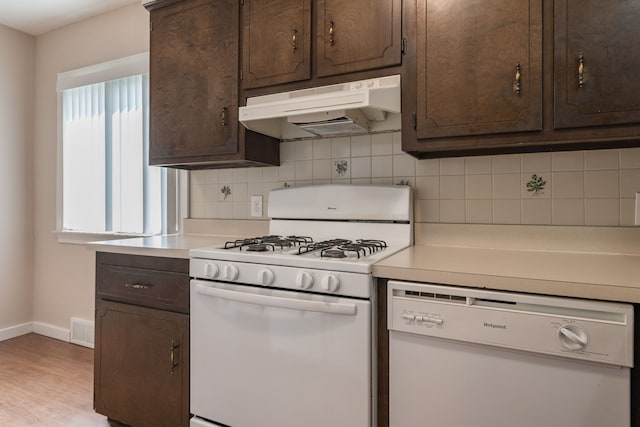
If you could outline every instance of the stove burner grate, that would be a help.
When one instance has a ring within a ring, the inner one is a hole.
[[[344,258],[350,256],[355,256],[358,258],[365,257],[386,248],[387,244],[383,240],[364,239],[360,239],[353,241],[346,239],[332,239],[301,246],[298,249],[298,255],[302,255],[308,253],[316,251],[320,251],[320,257],[335,258]]]
[[[314,239],[304,236],[289,236],[285,237],[277,235],[265,235],[267,236],[254,237],[225,242],[224,249],[235,249],[251,251],[274,251],[277,249],[285,249],[312,243]]]
[[[233,241],[229,241],[225,242],[224,249],[228,249],[239,248],[246,245],[258,244],[260,242],[255,238],[249,238],[245,239],[241,239]]]
[[[352,257],[363,258],[386,248],[387,244],[383,240],[365,239],[358,239],[354,241],[348,239],[338,238],[315,242],[311,237],[291,235],[290,236],[270,235],[255,237],[226,242],[223,249],[237,249],[241,251],[262,252],[282,250],[297,247],[297,255],[303,255],[309,253],[319,251],[320,258],[341,258]]]
[[[295,244],[299,244],[300,245],[305,244],[309,244],[313,242],[313,238],[305,236],[299,236],[293,235],[291,236],[287,236],[286,239],[291,241]]]
[[[366,247],[364,247],[357,243],[348,243],[350,244],[341,245],[336,248],[339,250],[341,250],[345,252],[352,252],[356,253],[357,257],[360,258],[360,255],[365,256],[372,253],[373,252]]]
[[[332,248],[339,245],[351,243],[351,241],[346,239],[333,239],[317,242],[312,243],[299,247],[298,251],[298,255],[300,255],[311,252],[319,250],[322,252],[323,250]]]

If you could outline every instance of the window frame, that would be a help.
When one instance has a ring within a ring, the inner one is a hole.
[[[149,73],[149,51],[97,64],[59,73],[56,86],[57,98],[57,156],[56,163],[57,167],[56,186],[56,231],[58,243],[69,243],[84,244],[88,242],[99,240],[110,240],[126,238],[152,236],[148,234],[135,234],[112,232],[91,232],[67,230],[63,229],[63,169],[63,133],[62,118],[63,97],[62,92],[67,89],[113,80],[133,75]],[[179,232],[184,218],[188,217],[188,196],[189,174],[185,171],[167,168],[167,178],[166,193],[162,196],[166,198],[166,224],[167,230],[162,234],[175,234]]]

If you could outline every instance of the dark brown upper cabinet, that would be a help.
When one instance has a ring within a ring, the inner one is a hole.
[[[498,0],[488,3],[477,0],[426,0],[405,3],[405,29],[408,41],[402,65],[402,150],[419,158],[498,154],[504,153],[615,148],[640,146],[640,82],[633,73],[640,68],[640,33],[636,28],[640,18],[640,3],[626,0],[529,0],[517,2]]]
[[[243,88],[254,88],[307,79],[311,78],[311,0],[244,0],[242,9],[243,17]]]
[[[429,0],[417,3],[417,107],[415,124],[418,138],[432,138],[538,130],[542,128],[542,0],[519,1],[495,0],[490,3],[480,0]],[[403,93],[411,89],[411,82],[406,82]]]
[[[316,20],[317,46],[317,73],[319,77],[349,73],[401,64],[402,46],[402,0],[318,0]]]
[[[239,77],[239,41],[240,5],[238,0],[159,0],[144,4],[150,11],[151,28],[150,39],[150,131],[149,164],[186,168],[223,167],[279,164],[278,141],[240,128],[238,121]]]
[[[233,154],[237,152],[237,116],[238,102],[237,85],[238,61],[238,2],[233,0],[198,0],[182,2],[151,12],[150,61],[150,139],[150,164],[162,164],[173,158],[196,157],[224,154]]]
[[[242,89],[251,89],[323,77],[353,73],[387,67],[401,64],[402,48],[402,0],[351,0],[347,2],[334,0],[317,0],[312,8],[311,0],[243,0],[243,40],[242,44],[243,76]],[[315,45],[311,38],[315,31]],[[315,20],[312,27],[312,14]]]
[[[563,128],[640,123],[640,80],[637,75],[640,68],[640,32],[638,28],[640,21],[640,2],[629,0],[556,0],[554,4],[555,20],[555,67],[554,124],[556,128]]]

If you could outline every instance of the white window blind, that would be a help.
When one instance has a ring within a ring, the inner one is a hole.
[[[74,87],[74,79],[68,76],[83,76],[78,82],[86,83],[91,68],[85,73],[76,71],[59,76],[58,85],[61,90],[62,126],[62,230],[95,233],[156,234],[176,231],[174,225],[167,222],[167,210],[174,210],[170,218],[175,218],[176,200],[166,194],[175,194],[176,174],[163,168],[148,166],[148,74],[140,74]],[[101,64],[94,76],[104,77],[106,66]],[[123,61],[118,61],[115,66],[122,65]],[[169,186],[175,186],[171,191],[167,191]]]

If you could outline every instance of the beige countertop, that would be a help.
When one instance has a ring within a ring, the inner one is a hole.
[[[457,226],[430,225],[416,227],[416,245],[381,261],[373,266],[373,274],[378,277],[393,279],[543,294],[640,303],[640,229],[588,229],[584,227],[533,227]]]
[[[640,255],[557,252],[436,246],[430,245],[420,245],[411,247],[374,265],[373,272],[374,276],[394,279],[503,290],[617,301],[640,302]]]
[[[189,258],[189,249],[199,248],[214,245],[222,245],[233,238],[229,236],[201,235],[191,235],[179,234],[173,235],[131,238],[93,242],[88,243],[89,248],[99,252],[122,253],[136,255],[157,256],[173,258]]]
[[[416,224],[415,245],[373,265],[373,276],[391,279],[574,297],[640,303],[640,228],[603,227],[513,226],[499,226],[436,224]],[[187,220],[184,225],[184,234],[112,240],[88,243],[88,248],[97,251],[143,255],[188,258],[190,249],[222,244],[236,238],[267,233],[267,221]]]
[[[247,236],[266,234],[268,227],[266,221],[207,220],[198,220],[188,219],[183,225],[183,234],[143,237],[138,237],[99,241],[87,243],[87,247],[98,252],[105,252],[152,256],[160,256],[174,258],[188,258],[190,249],[222,245],[226,242]]]

